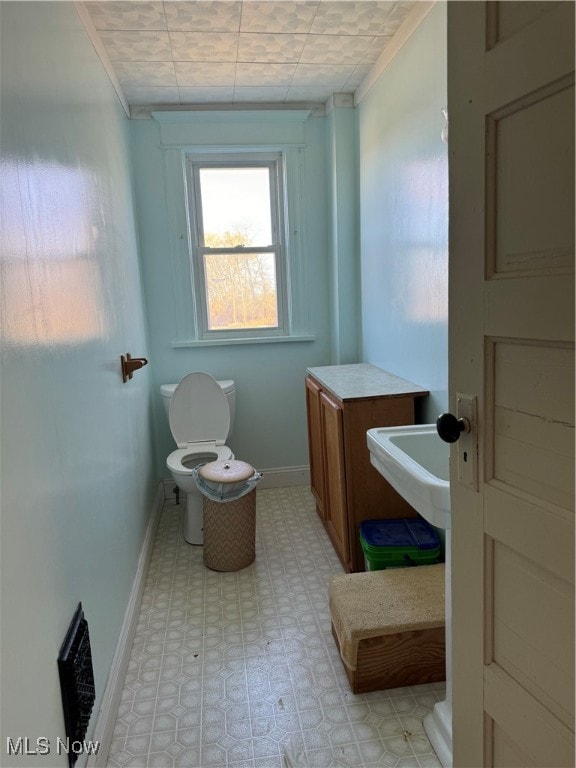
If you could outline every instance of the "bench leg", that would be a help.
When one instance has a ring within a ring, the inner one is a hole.
[[[352,670],[343,663],[353,693],[361,693],[427,683],[444,681],[446,676],[445,665],[445,627],[403,632],[364,639],[359,642],[356,669]],[[339,650],[339,641],[332,624],[332,632]]]

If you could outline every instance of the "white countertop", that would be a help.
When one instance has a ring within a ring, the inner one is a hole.
[[[429,394],[427,390],[418,385],[399,377],[376,366],[367,363],[314,367],[308,368],[307,372],[316,379],[342,401],[385,396],[398,397],[409,395],[422,396]]]

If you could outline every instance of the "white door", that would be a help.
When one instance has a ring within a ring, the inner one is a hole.
[[[453,445],[451,459],[453,535],[453,678],[454,765],[458,768],[489,766],[552,768],[574,765],[574,76],[574,7],[572,2],[450,2],[448,13],[448,69],[450,189],[450,406],[456,412],[458,394],[477,396],[477,414],[472,433]],[[479,466],[474,474],[475,442]]]

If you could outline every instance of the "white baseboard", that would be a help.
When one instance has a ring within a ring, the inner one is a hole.
[[[303,466],[262,469],[263,477],[256,489],[278,488],[305,485],[310,485],[310,473],[309,466],[305,465]],[[175,498],[175,484],[172,478],[163,480],[164,494],[164,499],[170,500]]]
[[[141,603],[156,531],[164,501],[164,485],[160,482],[153,504],[143,544],[140,553],[137,568],[124,618],[93,734],[92,741],[99,742],[100,746],[97,755],[89,757],[86,765],[90,768],[106,768],[116,720],[134,636],[139,617]]]
[[[261,469],[263,476],[257,487],[258,489],[277,488],[305,485],[310,485],[310,472],[308,466],[297,466],[295,467]]]

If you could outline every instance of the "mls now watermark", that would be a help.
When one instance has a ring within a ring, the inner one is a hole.
[[[48,755],[54,752],[60,755],[67,755],[72,754],[79,755],[84,754],[97,755],[100,747],[100,743],[96,741],[72,740],[69,738],[63,739],[59,737],[55,741],[45,737],[32,738],[20,736],[16,738],[7,737],[6,742],[6,748],[7,754],[12,756],[19,755]]]

